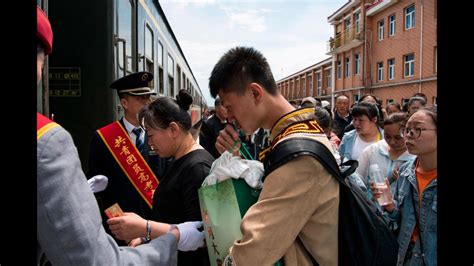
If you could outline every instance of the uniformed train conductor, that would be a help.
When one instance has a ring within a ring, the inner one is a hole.
[[[134,144],[137,149],[141,154],[144,162],[137,162],[137,166],[133,169],[147,169],[146,163],[158,180],[165,170],[166,160],[160,158],[156,155],[151,156],[147,137],[138,120],[138,113],[142,107],[151,102],[151,95],[157,94],[150,88],[150,84],[153,80],[153,75],[148,72],[138,72],[123,77],[113,82],[110,86],[110,88],[117,90],[121,105],[124,110],[124,115],[119,121],[115,121],[95,131],[91,144],[89,162],[89,167],[88,178],[100,174],[107,176],[109,179],[107,188],[102,192],[96,194],[101,210],[103,216],[104,226],[108,229],[106,221],[109,218],[104,215],[104,210],[115,203],[119,205],[124,212],[133,212],[146,219],[151,213],[151,204],[147,200],[146,194],[152,189],[149,183],[148,188],[143,186],[143,178],[138,177],[135,171],[128,172],[125,166],[128,162],[120,161],[121,153],[113,154],[113,149],[107,145],[107,135],[115,139],[125,131],[129,138],[131,145]],[[120,245],[126,245],[123,241],[117,240]],[[143,174],[150,178],[152,174]],[[139,155],[134,157],[139,159]]]

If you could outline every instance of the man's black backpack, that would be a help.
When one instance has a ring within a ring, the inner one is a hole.
[[[395,236],[390,230],[387,221],[383,218],[381,213],[373,202],[367,199],[365,194],[360,188],[350,182],[346,177],[352,173],[357,166],[356,164],[351,167],[342,174],[333,155],[325,145],[315,140],[304,138],[290,138],[280,142],[265,158],[264,164],[265,168],[265,177],[276,168],[290,160],[302,155],[309,155],[315,158],[339,181],[340,185],[339,222],[338,228],[339,234],[338,260],[340,265],[396,265],[397,260],[398,246],[397,240]],[[313,257],[313,263],[317,263]]]

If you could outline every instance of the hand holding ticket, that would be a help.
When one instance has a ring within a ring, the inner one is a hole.
[[[115,203],[104,211],[108,218],[112,218],[117,217],[125,215],[124,214],[122,210],[117,203]]]

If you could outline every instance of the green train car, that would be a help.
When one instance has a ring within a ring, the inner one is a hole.
[[[115,91],[109,88],[109,84],[124,75],[140,71],[148,71],[154,74],[153,89],[161,96],[175,96],[180,89],[187,89],[195,97],[190,112],[194,124],[201,119],[201,110],[206,104],[194,75],[158,1],[154,0],[83,0],[79,1],[63,0],[38,0],[37,2],[47,13],[53,27],[53,53],[49,56],[45,71],[45,78],[38,88],[38,111],[48,116],[68,130],[72,135],[78,150],[84,170],[86,171],[91,138],[95,130],[121,117],[123,112]]]

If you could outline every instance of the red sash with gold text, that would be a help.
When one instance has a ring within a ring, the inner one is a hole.
[[[113,156],[125,174],[145,201],[146,201],[150,208],[152,208],[153,194],[159,183],[157,178],[152,171],[149,166],[131,140],[129,136],[119,121],[115,121],[115,122],[97,130],[98,133]]]

